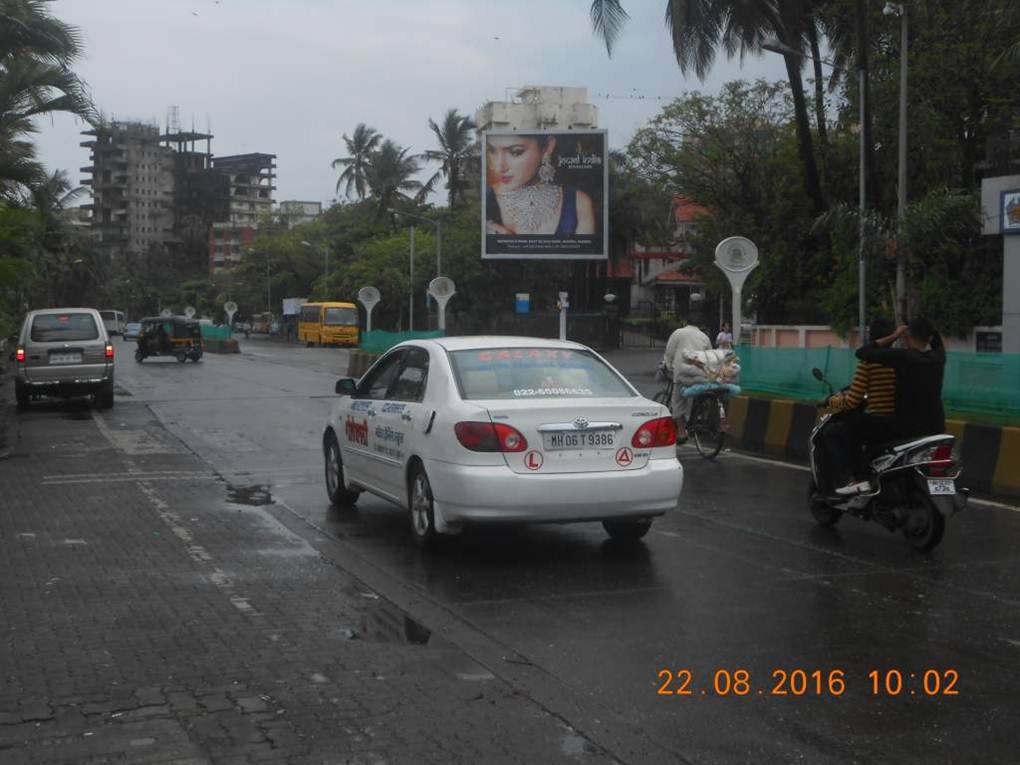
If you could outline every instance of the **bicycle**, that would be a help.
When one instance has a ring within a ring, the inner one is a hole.
[[[688,386],[684,392],[684,396],[693,398],[690,417],[687,424],[688,436],[693,439],[699,454],[706,459],[714,459],[723,447],[727,431],[723,426],[726,416],[723,402],[740,389],[735,385],[714,382]],[[668,379],[666,388],[654,395],[653,400],[664,405],[672,412],[672,401],[674,389],[674,382]]]

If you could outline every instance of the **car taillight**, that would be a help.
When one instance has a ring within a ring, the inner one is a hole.
[[[108,359],[114,359],[114,349],[113,345],[108,343],[105,349],[105,357]]]
[[[466,448],[472,451],[483,452],[521,452],[527,450],[527,442],[524,436],[516,429],[506,424],[467,421],[457,423],[454,428],[458,441]]]
[[[677,432],[676,425],[673,419],[669,417],[664,417],[648,421],[639,428],[632,438],[632,447],[640,449],[675,445],[677,438]]]
[[[18,347],[16,350],[16,361],[20,363],[24,363],[26,359],[26,353],[24,348]]]

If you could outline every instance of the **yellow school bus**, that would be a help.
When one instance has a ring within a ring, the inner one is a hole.
[[[310,302],[301,306],[298,325],[298,340],[309,346],[316,345],[340,345],[356,347],[359,345],[359,319],[356,304],[348,302]]]

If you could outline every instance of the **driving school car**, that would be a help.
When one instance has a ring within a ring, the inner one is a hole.
[[[403,342],[378,359],[359,382],[345,377],[335,384],[340,398],[334,405],[323,434],[326,486],[331,503],[340,507],[353,505],[364,490],[409,509],[414,540],[425,547],[440,534],[458,532],[464,523],[557,523],[600,521],[613,538],[633,541],[647,534],[653,519],[676,507],[683,483],[683,471],[675,456],[676,428],[666,407],[641,396],[612,366],[586,346],[571,342],[509,337],[457,337]]]

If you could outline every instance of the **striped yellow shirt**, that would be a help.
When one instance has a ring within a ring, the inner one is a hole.
[[[862,403],[865,394],[867,394],[866,413],[873,416],[892,416],[895,411],[895,394],[896,376],[893,368],[869,362],[859,361],[850,388],[843,396],[841,404],[833,408],[840,410],[847,410],[859,407]]]

